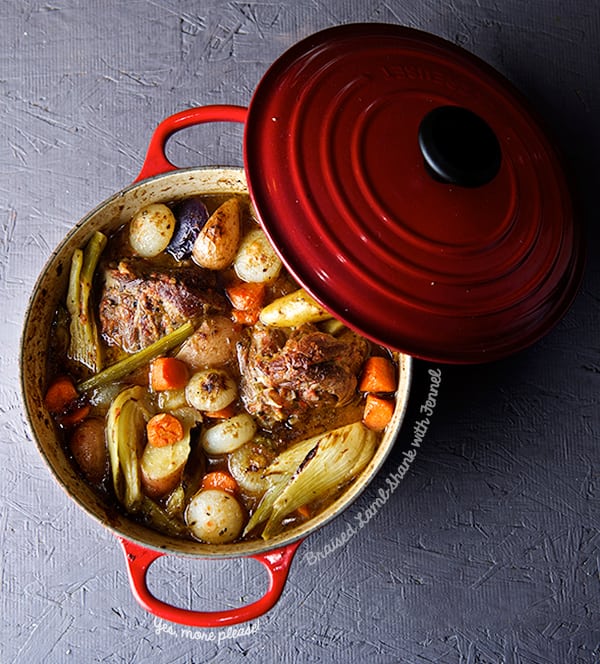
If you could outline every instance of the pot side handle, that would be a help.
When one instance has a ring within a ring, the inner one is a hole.
[[[247,107],[232,105],[206,105],[208,106],[190,108],[165,118],[156,128],[151,138],[141,170],[134,183],[178,168],[167,159],[165,150],[167,141],[171,135],[180,130],[195,125],[212,122],[235,122],[244,123],[247,115]]]
[[[125,556],[130,584],[134,597],[145,610],[162,619],[192,627],[221,627],[238,624],[258,618],[270,610],[281,596],[295,552],[303,540],[299,540],[280,548],[249,556],[263,564],[267,571],[269,580],[267,591],[263,597],[248,605],[237,608],[218,611],[201,611],[185,609],[173,606],[155,597],[148,588],[146,578],[150,565],[165,554],[143,547],[124,538],[119,537]]]

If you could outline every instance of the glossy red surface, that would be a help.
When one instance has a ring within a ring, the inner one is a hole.
[[[264,596],[250,604],[232,609],[209,611],[191,610],[173,606],[155,597],[150,591],[147,584],[147,573],[152,563],[165,554],[146,548],[123,538],[119,538],[123,549],[132,593],[142,607],[157,617],[173,622],[196,627],[222,627],[256,619],[271,609],[279,599],[284,587],[294,555],[302,540],[297,541],[278,549],[272,549],[263,553],[249,556],[264,565],[268,575],[268,587]]]
[[[174,133],[188,127],[213,122],[234,122],[245,123],[247,111],[245,107],[233,105],[222,105],[218,104],[190,108],[169,116],[159,123],[152,135],[141,170],[134,182],[138,182],[154,176],[178,169],[166,156],[166,147],[168,140]]]
[[[249,107],[245,137],[245,165],[250,191],[263,227],[290,271],[318,301],[352,328],[382,344],[425,359],[458,363],[494,360],[524,348],[541,337],[564,315],[576,292],[582,272],[582,247],[569,192],[554,149],[512,86],[495,71],[465,51],[427,33],[385,24],[356,24],[329,29],[303,40],[281,56],[261,80]],[[501,146],[502,158],[499,174],[488,184],[475,189],[440,183],[426,171],[418,142],[418,127],[426,113],[441,105],[460,105],[476,113],[492,128]]]

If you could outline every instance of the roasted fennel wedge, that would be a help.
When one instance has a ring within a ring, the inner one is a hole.
[[[249,533],[262,523],[266,521],[262,534],[262,539],[269,539],[279,531],[283,519],[297,508],[328,496],[337,489],[351,480],[364,469],[374,454],[377,438],[376,433],[367,429],[360,421],[296,443],[286,450],[264,471],[270,485],[245,529],[245,534]]]
[[[134,510],[139,506],[143,499],[139,466],[139,458],[143,449],[145,425],[150,416],[149,410],[145,402],[147,392],[142,386],[132,386],[119,393],[112,403],[108,411],[106,433],[113,484],[117,498],[127,509]]]
[[[76,249],[73,254],[66,301],[67,309],[70,315],[70,340],[68,354],[70,358],[83,364],[93,371],[99,371],[102,367],[102,350],[95,315],[90,301],[92,289],[92,283],[98,262],[107,242],[107,238],[103,233],[96,231],[84,249]]]

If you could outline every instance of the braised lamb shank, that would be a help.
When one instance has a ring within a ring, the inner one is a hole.
[[[127,352],[132,353],[148,346],[187,321],[226,311],[226,299],[214,289],[216,279],[214,273],[194,266],[173,269],[163,268],[159,270],[140,259],[125,259],[104,269],[104,283],[99,304],[99,315],[102,335],[109,344],[118,346]]]
[[[356,396],[357,375],[368,353],[368,342],[348,330],[338,337],[319,331],[314,325],[306,324],[292,331],[289,335],[283,329],[269,328],[258,324],[250,330],[238,345],[238,356],[242,375],[241,392],[247,410],[266,426],[285,421],[290,425],[303,416],[314,406],[337,408],[346,404]]]

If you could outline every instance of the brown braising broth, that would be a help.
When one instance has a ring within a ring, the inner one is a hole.
[[[187,526],[186,513],[191,499],[202,490],[202,483],[207,474],[217,471],[232,475],[232,452],[214,454],[206,452],[202,438],[207,429],[223,422],[226,417],[201,412],[190,433],[190,452],[176,486],[166,494],[148,496],[142,481],[143,502],[130,509],[124,506],[115,491],[114,480],[104,435],[104,465],[102,475],[86,472],[86,457],[100,454],[99,450],[82,455],[73,444],[82,421],[98,420],[106,424],[109,409],[119,393],[135,384],[144,389],[148,415],[169,410],[168,400],[151,389],[150,363],[146,363],[124,377],[89,392],[82,393],[61,412],[53,412],[66,449],[74,464],[109,504],[157,530],[187,538],[202,539]],[[356,384],[352,396],[333,408],[330,403],[321,407],[317,399],[298,414],[266,423],[252,413],[256,431],[246,446],[255,445],[259,455],[266,450],[270,461],[297,443],[340,427],[362,422],[366,395],[358,389],[363,362],[356,374]],[[225,302],[224,318],[234,319],[235,339],[227,339],[233,349],[226,361],[218,364],[218,369],[226,372],[237,385],[237,395],[228,408],[228,417],[248,413],[248,402],[241,386],[240,343],[254,332],[256,323],[240,322],[227,294],[229,287],[242,283],[232,264],[213,272],[214,289]],[[94,374],[86,366],[69,358],[69,314],[62,304],[56,313],[49,353],[49,385],[66,374],[76,386]],[[100,330],[98,306],[102,295],[104,271],[125,259],[137,260],[129,240],[129,223],[109,236],[96,270],[92,289],[91,310]],[[337,499],[347,486],[352,477],[283,517],[280,528],[285,529],[311,518]],[[262,307],[298,290],[298,286],[282,265],[278,277],[266,284]],[[264,495],[249,490],[239,484],[225,492],[240,506],[245,526]],[[192,258],[178,260],[163,250],[155,257],[144,259],[144,263],[157,271],[190,268],[200,270]],[[326,333],[336,339],[354,334],[335,321],[328,319],[309,323],[305,329],[318,333]],[[240,238],[258,227],[246,197],[236,196],[241,202]],[[128,354],[101,334],[104,367],[116,363]],[[381,356],[393,363],[397,383],[397,365],[389,351],[365,341],[365,356]],[[232,196],[201,196],[210,215]],[[223,542],[261,537],[261,527],[244,534],[238,533],[234,540],[225,538]],[[142,431],[137,453],[140,460],[146,443]],[[194,322],[196,328],[206,319],[212,320],[212,314],[198,317]],[[377,396],[393,403],[393,390]],[[293,330],[283,328],[276,333],[289,337]],[[293,357],[287,364],[304,361],[303,355]],[[188,365],[190,377],[202,369]],[[166,354],[172,357],[178,354],[180,344]],[[376,432],[376,446],[381,441],[382,429]],[[168,206],[176,212],[178,202],[169,202]],[[181,388],[178,392],[179,403],[174,412],[181,406]],[[257,468],[266,461],[258,459]],[[191,410],[187,402],[184,409]]]

